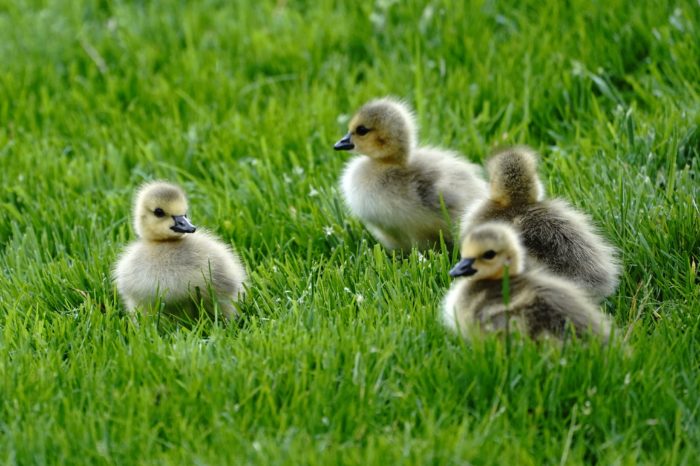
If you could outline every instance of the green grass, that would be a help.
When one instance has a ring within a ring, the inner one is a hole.
[[[4,464],[694,464],[700,456],[700,296],[697,267],[700,256],[700,10],[696,1],[605,1],[332,2],[327,0],[263,2],[27,1],[0,0],[0,460]],[[366,99],[388,94],[404,97],[416,107],[423,141],[453,148],[479,162],[500,144],[528,143],[543,152],[542,175],[550,194],[563,196],[591,214],[622,252],[624,274],[618,292],[605,303],[628,346],[603,349],[576,341],[557,347],[516,340],[508,350],[495,338],[467,346],[446,333],[435,318],[455,257],[444,252],[395,256],[386,253],[343,208],[336,182],[348,155],[335,153],[331,145],[344,133],[346,117]],[[142,181],[162,177],[182,184],[190,194],[191,218],[237,246],[252,276],[241,324],[226,327],[203,321],[190,329],[152,320],[133,328],[115,294],[109,271],[121,247],[133,237],[128,220],[133,189]]]

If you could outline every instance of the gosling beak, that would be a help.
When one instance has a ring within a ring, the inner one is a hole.
[[[471,266],[475,263],[475,258],[466,258],[461,260],[449,271],[449,275],[453,277],[468,276],[474,275],[478,271]]]
[[[350,150],[354,149],[354,145],[351,141],[351,133],[348,133],[334,145],[334,149],[337,151],[344,150]]]
[[[176,221],[174,225],[170,227],[173,231],[181,233],[192,233],[196,231],[196,227],[190,223],[186,216],[173,216],[173,220]]]

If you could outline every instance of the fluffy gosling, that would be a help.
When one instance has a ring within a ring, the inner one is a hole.
[[[506,223],[492,222],[475,227],[463,241],[461,248],[461,260],[449,273],[456,278],[442,303],[442,322],[450,329],[468,338],[476,332],[496,332],[505,330],[508,324],[533,338],[548,336],[562,338],[570,324],[579,336],[589,332],[608,342],[611,326],[607,317],[591,302],[590,297],[572,282],[555,276],[543,269],[531,269],[524,271],[525,252],[514,229]],[[506,266],[508,265],[510,302],[507,307],[504,302],[502,283]]]
[[[497,153],[487,163],[490,180],[490,197],[486,200],[476,204],[464,214],[461,224],[461,237],[465,236],[474,226],[495,220],[510,222],[519,230],[523,243],[532,259],[547,267],[552,273],[571,279],[590,293],[592,297],[601,300],[615,291],[619,281],[620,269],[616,250],[598,232],[591,219],[562,199],[545,199],[542,185],[537,172],[537,156],[531,149],[520,147]]]
[[[333,146],[336,151],[355,151],[361,154],[349,160],[341,177],[341,188],[345,201],[351,212],[361,220],[373,236],[388,249],[408,250],[413,247],[424,249],[438,245],[441,231],[446,244],[450,245],[452,241],[450,226],[471,203],[487,196],[487,185],[481,176],[479,168],[453,152],[436,148],[416,146],[416,122],[411,110],[405,103],[390,98],[383,98],[367,102],[350,121],[348,133]]]
[[[139,309],[145,311],[159,301],[163,303],[166,312],[176,314],[185,312],[194,318],[198,300],[202,299],[208,312],[213,312],[215,299],[224,316],[229,319],[237,315],[234,303],[242,292],[246,275],[245,270],[237,254],[212,234],[195,228],[188,218],[188,204],[184,191],[175,184],[159,181],[144,184],[136,193],[133,211],[133,226],[140,239],[127,246],[116,263],[113,274],[119,293],[129,312],[134,313]]]

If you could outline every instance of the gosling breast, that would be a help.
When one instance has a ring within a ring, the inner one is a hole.
[[[236,253],[212,235],[203,231],[198,231],[178,241],[154,242],[137,241],[128,246],[118,261],[114,273],[115,282],[119,292],[130,311],[152,309],[157,303],[161,303],[167,312],[177,314],[181,312],[191,315],[202,300],[208,311],[213,311],[213,300],[217,301],[222,313],[228,318],[236,315],[235,303],[244,289],[243,287],[246,277],[245,269]]]

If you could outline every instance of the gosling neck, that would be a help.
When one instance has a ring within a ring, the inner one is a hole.
[[[401,166],[405,165],[408,160],[410,156],[410,152],[402,148],[400,149],[398,148],[388,153],[382,157],[370,157],[371,160],[376,163],[382,165],[386,165]]]
[[[146,243],[154,245],[173,245],[187,240],[188,234],[184,234],[179,237],[155,238],[148,238],[142,237],[141,239]]]

